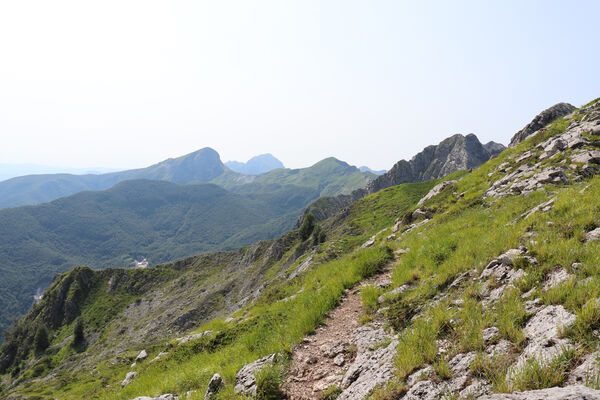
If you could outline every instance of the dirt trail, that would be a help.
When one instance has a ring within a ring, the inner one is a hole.
[[[341,302],[331,313],[322,325],[293,349],[292,360],[289,371],[282,389],[289,400],[300,400],[319,399],[321,392],[333,385],[341,386],[341,382],[348,365],[352,362],[356,354],[356,347],[351,345],[352,333],[360,326],[359,319],[363,310],[359,293],[363,286],[390,280],[393,262],[385,266],[383,271],[348,290]]]

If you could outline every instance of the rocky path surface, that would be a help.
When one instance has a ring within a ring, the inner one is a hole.
[[[352,391],[352,383],[360,383],[360,375],[368,364],[364,356],[374,356],[373,352],[390,346],[382,346],[376,350],[377,344],[390,340],[391,336],[385,333],[377,321],[373,321],[367,326],[361,326],[359,320],[363,311],[360,291],[365,285],[380,284],[384,285],[390,281],[390,272],[392,265],[388,264],[381,273],[376,275],[347,291],[341,302],[331,313],[322,326],[318,328],[293,349],[292,360],[289,371],[282,389],[289,400],[299,400],[318,399],[322,392],[334,385],[340,388],[347,387],[344,392]],[[349,393],[343,394],[339,398],[348,398]]]

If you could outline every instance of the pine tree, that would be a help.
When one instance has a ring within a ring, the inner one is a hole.
[[[84,335],[84,330],[83,323],[81,319],[82,318],[78,318],[74,326],[73,335],[74,333],[74,343],[75,345],[79,345],[83,343],[85,338]]]
[[[303,241],[309,238],[314,228],[315,224],[314,225],[315,218],[313,214],[309,213],[304,216],[302,225],[301,226],[299,230],[300,236]]]
[[[44,324],[40,324],[37,328],[34,339],[34,347],[36,354],[40,354],[44,352],[48,348],[49,344],[49,337],[48,330]]]

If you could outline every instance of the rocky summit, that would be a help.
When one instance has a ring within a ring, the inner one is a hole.
[[[279,237],[231,251],[208,253],[144,269],[107,269],[98,271],[82,267],[57,275],[38,303],[9,330],[0,351],[0,397],[8,399],[66,399],[175,400],[204,399],[373,400],[394,399],[565,400],[600,399],[600,152],[600,102],[599,98],[545,124],[516,145],[493,156],[474,136],[456,136],[401,164],[393,173],[400,177],[404,168],[420,181],[393,185],[381,190],[365,189],[369,194],[320,219],[307,212],[298,227]]]
[[[528,124],[513,136],[508,147],[513,147],[549,124],[556,119],[572,113],[576,109],[573,105],[566,103],[559,103],[541,112]]]
[[[366,187],[357,189],[348,195],[341,195],[319,199],[309,207],[308,211],[312,213],[319,219],[324,219],[330,217],[336,212],[355,201],[368,195],[392,186],[410,182],[420,182],[443,177],[457,171],[466,170],[477,167],[504,150],[506,147],[500,143],[492,142],[483,145],[474,134],[463,135],[456,134],[435,145],[430,145],[417,154],[409,161],[403,160],[399,161],[388,171],[370,182]]]

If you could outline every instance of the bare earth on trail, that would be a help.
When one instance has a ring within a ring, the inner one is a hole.
[[[389,279],[390,264],[385,270],[351,289],[347,290],[345,296],[337,307],[331,313],[322,325],[293,349],[292,360],[289,371],[282,389],[289,400],[301,400],[318,399],[321,392],[333,385],[341,387],[341,383],[348,366],[353,360],[356,354],[355,345],[351,345],[352,333],[360,326],[359,319],[363,310],[359,293],[362,286],[379,282]]]

